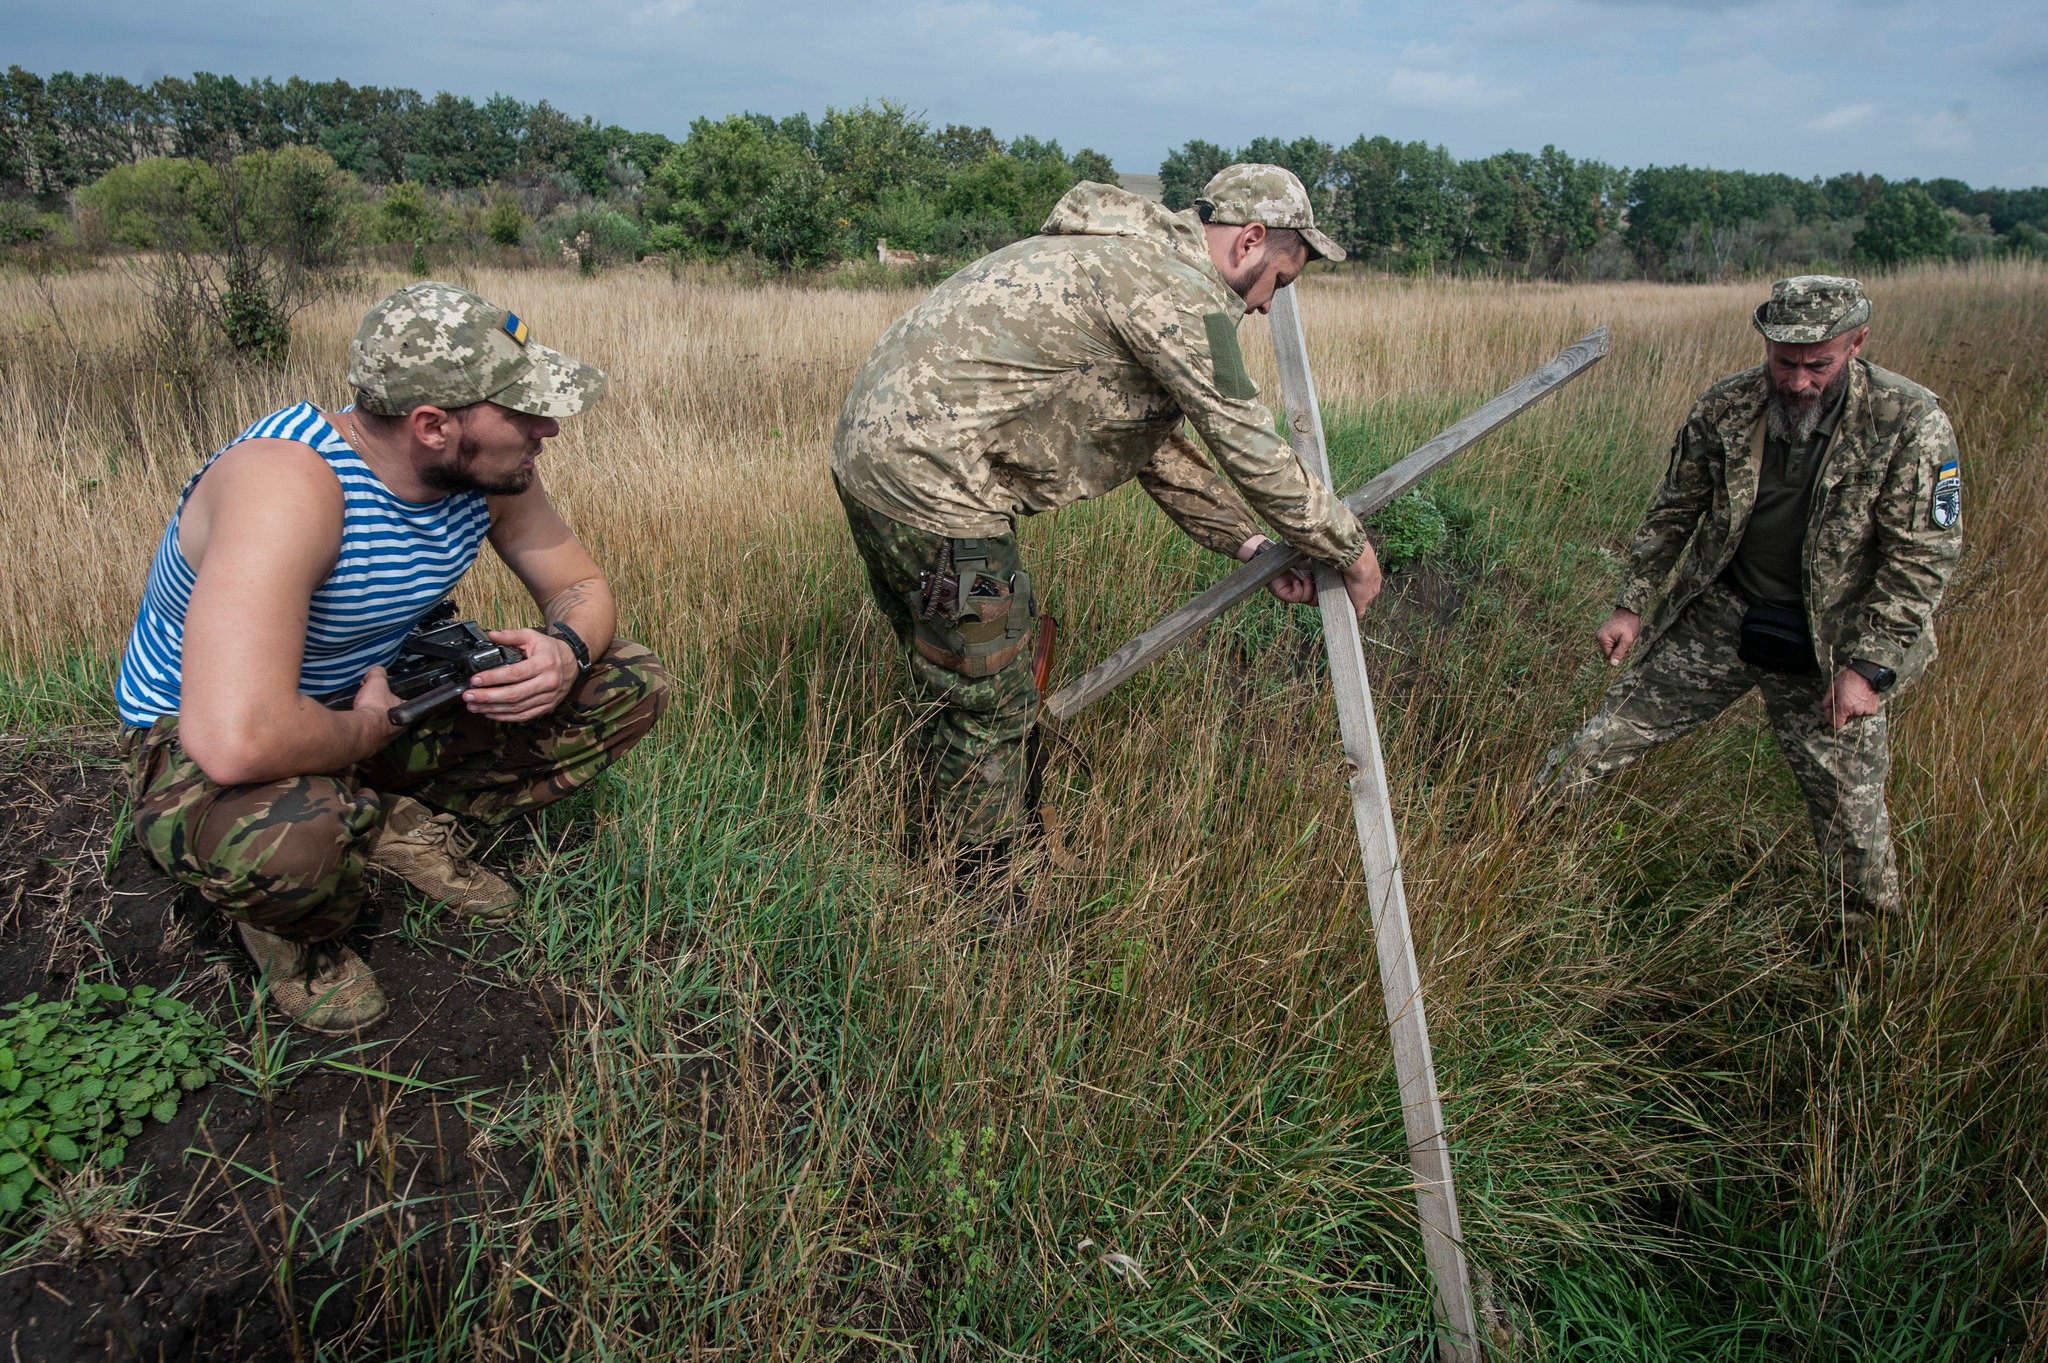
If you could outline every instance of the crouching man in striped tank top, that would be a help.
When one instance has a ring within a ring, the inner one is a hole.
[[[492,826],[561,798],[591,779],[648,732],[667,698],[668,677],[650,651],[614,635],[615,609],[605,576],[550,503],[535,469],[545,441],[604,392],[603,372],[534,343],[520,318],[448,283],[424,282],[393,292],[366,315],[349,349],[354,405],[331,413],[304,402],[257,420],[188,481],[157,551],[118,680],[136,838],[162,869],[231,915],[278,1008],[297,1024],[329,1035],[353,1032],[382,1019],[389,1006],[368,967],[344,940],[357,915],[367,866],[394,874],[477,925],[503,924],[519,907],[515,889],[467,856],[472,844],[457,820]],[[385,670],[409,630],[469,570],[485,539],[538,603],[545,628],[492,631],[491,639],[524,655],[523,661],[481,674],[459,702],[403,730],[394,728]]]

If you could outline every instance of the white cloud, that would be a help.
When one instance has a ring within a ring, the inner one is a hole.
[[[1869,122],[1876,115],[1876,105],[1865,102],[1840,106],[1802,124],[1802,129],[1809,132],[1830,133],[1847,131]]]
[[[1476,73],[1466,72],[1456,74],[1399,67],[1392,72],[1388,84],[1388,96],[1398,103],[1427,108],[1483,108],[1511,97],[1514,91],[1484,83]]]
[[[1960,100],[1930,114],[1913,120],[1920,129],[1915,143],[1923,149],[1950,152],[1969,150],[1975,141],[1967,122],[1969,106]]]

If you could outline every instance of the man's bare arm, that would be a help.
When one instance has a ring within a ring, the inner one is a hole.
[[[532,595],[548,624],[565,623],[584,644],[593,662],[610,648],[616,625],[616,612],[608,582],[590,554],[554,509],[538,478],[524,494],[491,499],[492,519],[490,538],[495,551]],[[553,711],[578,679],[578,658],[565,642],[537,629],[490,631],[492,641],[515,647],[527,655],[522,662],[482,674],[464,699],[471,711],[502,722],[523,722]]]
[[[393,736],[386,712],[394,702],[379,668],[367,678],[351,711],[333,712],[297,691],[311,598],[339,553],[343,513],[342,489],[331,469],[313,452],[294,442],[255,439],[227,452],[205,473],[180,519],[180,549],[195,568],[195,582],[186,616],[181,665],[180,743],[208,777],[223,784],[255,783],[344,768],[372,754]]]

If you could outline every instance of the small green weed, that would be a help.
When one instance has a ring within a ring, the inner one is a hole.
[[[996,1148],[997,1133],[992,1126],[982,1126],[971,1145],[965,1132],[949,1127],[940,1138],[938,1164],[927,1176],[928,1183],[940,1198],[935,1241],[940,1248],[956,1253],[969,1279],[978,1278],[993,1267],[993,1255],[984,1238],[986,1217],[1003,1194],[1002,1182],[988,1169]]]
[[[188,1005],[148,988],[88,983],[67,1000],[40,1002],[34,994],[0,1011],[0,1215],[15,1213],[42,1194],[45,1179],[73,1171],[94,1159],[108,1170],[120,1164],[128,1139],[140,1133],[145,1117],[169,1122],[183,1096],[212,1080],[222,1047],[218,1030]]]
[[[1441,550],[1449,538],[1450,526],[1442,509],[1421,491],[1412,491],[1383,507],[1369,518],[1367,524],[1384,570],[1395,571],[1427,558]]]

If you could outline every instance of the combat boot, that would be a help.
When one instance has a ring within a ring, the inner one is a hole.
[[[386,816],[370,849],[368,865],[399,877],[429,898],[489,928],[507,923],[521,902],[518,892],[507,882],[470,858],[475,842],[458,827],[454,814],[433,812],[407,796],[385,796]]]
[[[390,1006],[369,968],[353,950],[339,944],[309,944],[292,941],[241,921],[237,923],[241,939],[269,988],[270,999],[293,1024],[323,1035],[348,1035],[373,1025],[386,1015]]]

